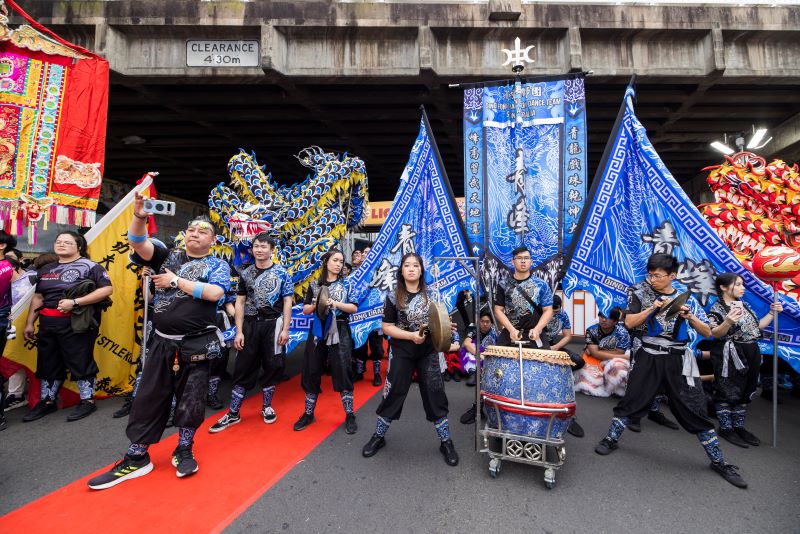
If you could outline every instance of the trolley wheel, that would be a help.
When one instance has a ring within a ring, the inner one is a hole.
[[[492,478],[497,478],[501,471],[501,461],[496,458],[492,458],[489,463],[489,473]]]
[[[556,484],[555,475],[555,470],[551,468],[546,468],[544,474],[544,483],[545,487],[549,490],[554,488]]]

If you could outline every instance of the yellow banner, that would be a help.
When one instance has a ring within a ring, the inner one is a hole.
[[[88,243],[88,256],[107,270],[113,286],[113,305],[103,313],[94,352],[94,356],[100,371],[97,377],[96,390],[98,396],[119,395],[131,391],[135,378],[135,364],[139,357],[141,328],[143,321],[143,299],[140,278],[141,267],[131,263],[128,256],[131,250],[127,240],[127,230],[133,215],[132,191],[86,235]],[[15,306],[14,315],[19,314],[14,322],[17,328],[17,338],[7,343],[5,356],[31,369],[36,370],[36,343],[24,340],[22,335],[27,315],[27,303],[22,302],[26,309],[22,310]],[[68,382],[64,385],[77,393],[77,386],[72,382]]]

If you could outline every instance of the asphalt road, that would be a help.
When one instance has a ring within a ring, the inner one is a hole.
[[[800,531],[800,465],[796,454],[800,440],[800,401],[783,394],[780,408],[779,447],[737,448],[722,441],[727,460],[738,465],[751,486],[746,491],[733,487],[709,469],[706,455],[693,435],[660,427],[644,419],[642,434],[625,432],[619,450],[604,458],[591,450],[607,429],[614,400],[578,396],[578,416],[587,433],[585,439],[567,437],[567,458],[553,490],[544,489],[542,469],[506,462],[498,479],[489,478],[487,456],[474,451],[473,427],[458,424],[458,416],[469,407],[474,389],[452,381],[446,385],[451,408],[451,431],[462,461],[455,469],[444,464],[432,425],[425,420],[417,388],[413,385],[401,420],[394,423],[387,436],[387,446],[371,459],[362,459],[360,450],[373,431],[377,394],[358,413],[359,431],[354,437],[337,430],[229,526],[229,532],[480,532],[670,532],[783,533]],[[100,401],[98,413],[82,421],[67,424],[64,411],[27,425],[20,422],[24,409],[8,412],[9,428],[0,435],[0,514],[4,514],[114,460],[127,446],[124,430],[126,420],[110,418],[122,399]],[[771,404],[757,397],[748,418],[748,427],[766,442],[771,440]],[[288,367],[295,372],[299,363],[295,358]]]

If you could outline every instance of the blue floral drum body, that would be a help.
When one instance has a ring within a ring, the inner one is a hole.
[[[519,348],[491,346],[484,353],[484,372],[481,384],[489,426],[516,434],[546,439],[551,414],[535,410],[535,408],[565,408],[568,412],[556,414],[550,431],[550,439],[560,439],[568,427],[575,412],[575,397],[571,361],[564,352],[523,349],[522,377],[520,371]],[[533,411],[496,404],[493,400],[517,405],[521,404],[521,383],[524,383],[524,405]],[[494,406],[498,407],[500,420],[498,425],[498,413]]]

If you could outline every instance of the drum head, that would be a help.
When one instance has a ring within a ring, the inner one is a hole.
[[[321,286],[319,293],[317,297],[316,308],[316,313],[319,318],[324,321],[326,320],[329,312],[328,304],[330,299],[329,294],[329,290],[327,286]]]
[[[439,352],[448,352],[451,344],[452,337],[450,317],[444,305],[440,302],[431,302],[429,308],[429,323],[428,328],[434,348]]]

